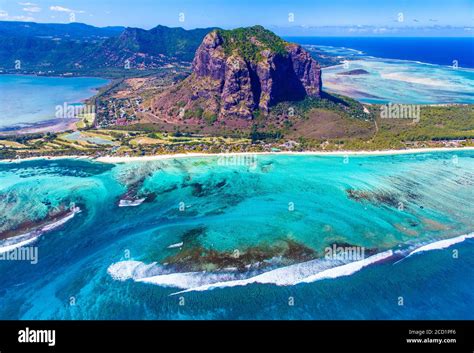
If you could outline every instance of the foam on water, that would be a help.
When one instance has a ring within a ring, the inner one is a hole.
[[[184,243],[183,242],[179,242],[179,243],[172,244],[168,246],[168,249],[179,248],[179,247],[183,246]]]
[[[350,275],[369,265],[388,258],[394,253],[390,250],[385,252],[377,254],[366,259],[327,269],[316,273],[312,275],[301,278],[302,273],[297,271],[298,267],[293,266],[289,266],[266,272],[260,275],[243,280],[220,282],[193,288],[188,289],[174,294],[178,294],[193,291],[203,291],[218,288],[241,286],[255,283],[262,284],[273,284],[283,286],[295,285],[301,283],[308,283],[328,278],[335,278]],[[315,265],[314,270],[318,271],[320,267]],[[318,261],[312,261],[311,264],[316,264]]]
[[[348,264],[329,269],[303,279],[295,283],[310,283],[318,280],[334,278],[351,275],[359,271],[363,268],[370,265],[388,258],[392,257],[393,253],[392,249],[384,252],[371,256],[366,259],[361,260],[349,263]]]
[[[80,209],[76,206],[70,214],[62,218],[55,222],[46,225],[34,231],[30,232],[10,238],[0,242],[0,254],[8,252],[13,250],[30,244],[34,242],[45,233],[49,232],[61,226],[66,223],[73,218],[74,218],[75,214],[80,212]]]
[[[6,253],[18,248],[28,245],[35,242],[40,236],[41,235],[30,237],[30,234],[25,234],[24,237],[22,235],[22,239],[26,238],[26,240],[21,240],[20,242],[17,238],[17,242],[11,243],[8,244],[4,243],[0,247],[0,254]]]
[[[468,234],[448,239],[440,240],[441,241],[436,241],[420,247],[410,252],[408,255],[409,256],[419,253],[427,251],[438,250],[442,249],[447,248],[455,244],[460,243],[468,239],[474,238],[474,232]]]
[[[108,272],[114,279],[122,281],[132,279],[137,282],[153,284],[158,286],[179,288],[184,290],[172,294],[180,294],[186,292],[211,290],[217,288],[244,286],[251,284],[272,284],[280,286],[289,286],[304,283],[310,283],[325,279],[333,279],[354,274],[366,267],[391,258],[395,255],[393,250],[387,250],[361,260],[348,262],[339,260],[318,259],[274,269],[254,275],[250,272],[246,274],[231,272],[195,272],[171,273],[155,263],[148,264],[138,261],[124,261],[113,264],[108,268]],[[407,257],[420,252],[446,248],[452,245],[474,237],[474,233],[434,242],[420,247],[410,252]]]
[[[218,273],[196,272],[189,272],[185,273],[174,273],[142,278],[135,280],[138,282],[147,283],[167,287],[180,288],[184,289],[204,287],[208,285],[212,285],[216,283],[229,283],[233,281],[235,277],[231,274],[227,273]]]
[[[392,256],[394,252],[390,250],[369,257],[365,259],[348,263],[338,260],[319,259],[274,269],[252,276],[252,272],[245,274],[230,272],[204,272],[164,273],[162,267],[154,263],[148,265],[138,261],[124,261],[113,264],[108,268],[108,272],[114,279],[123,281],[128,279],[132,279],[137,282],[147,283],[161,286],[187,289],[184,291],[202,291],[217,288],[240,286],[256,283],[261,284],[274,284],[280,286],[288,286],[302,283],[306,283],[326,278],[335,278],[352,274],[367,266]],[[152,272],[161,274],[149,276]]]
[[[155,267],[156,263],[155,262],[147,265],[142,262],[138,261],[129,260],[127,261],[123,261],[110,265],[107,271],[112,278],[116,280],[123,281],[130,279],[139,278],[150,269]]]
[[[47,225],[41,228],[40,232],[42,233],[50,231],[64,224],[73,218],[74,218],[75,214],[80,212],[80,210],[79,208],[75,208],[72,213],[57,221]]]

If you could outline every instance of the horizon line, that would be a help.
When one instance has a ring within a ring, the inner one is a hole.
[[[115,28],[124,30],[129,29],[136,29],[145,31],[149,31],[158,27],[162,27],[172,29],[181,29],[185,31],[222,29],[225,30],[231,30],[239,28],[247,28],[255,26],[261,26],[271,31],[280,37],[285,38],[309,38],[313,37],[330,38],[427,38],[470,38],[474,39],[474,27],[461,26],[457,27],[450,25],[436,25],[419,27],[409,26],[397,27],[366,25],[345,25],[341,26],[337,25],[331,26],[279,26],[275,25],[267,26],[256,24],[248,26],[222,27],[198,27],[170,26],[161,24],[157,24],[150,28],[119,25],[99,26],[83,22],[46,22],[22,21],[0,20],[0,22],[17,24],[47,26],[47,25],[68,26],[79,25],[99,29],[108,29]]]

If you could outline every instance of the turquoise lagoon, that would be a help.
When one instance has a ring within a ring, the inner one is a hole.
[[[347,61],[346,64],[334,66],[323,69],[323,90],[352,97],[362,102],[369,103],[428,104],[450,104],[454,103],[465,104],[474,104],[474,69],[452,67],[413,61],[390,59],[384,59],[356,56],[353,60]],[[354,75],[341,75],[341,73],[359,69],[366,70],[368,74]]]
[[[25,261],[0,261],[0,319],[474,319],[474,150],[376,156],[258,155],[246,160],[221,157],[183,158],[113,164],[106,164],[84,160],[37,160],[0,164],[0,233],[29,220],[42,219],[53,208],[74,203],[82,210],[61,227],[40,236],[33,245],[38,247],[38,264]],[[365,257],[354,260],[329,259],[324,256],[327,246],[348,244],[366,249]],[[133,187],[138,195],[154,195],[137,207],[118,207],[118,200]],[[233,254],[244,257],[253,251],[253,263],[243,268],[233,268],[223,254]],[[200,270],[188,267],[211,251],[214,256]],[[291,252],[275,254],[270,251],[279,246],[284,248],[290,243],[299,245]],[[401,296],[405,305],[398,305]],[[288,305],[290,297],[295,305]]]
[[[324,90],[345,95],[366,103],[433,104],[451,104],[455,103],[470,104],[474,103],[474,68],[473,64],[474,42],[472,37],[460,38],[447,38],[361,37],[297,37],[288,39],[302,44],[310,51],[316,48],[333,57],[346,60],[346,64],[323,68],[322,73]],[[341,73],[358,69],[366,70],[369,74],[355,75],[339,75]]]
[[[0,130],[3,130],[14,127],[30,126],[42,122],[56,119],[56,107],[66,104],[77,104],[94,95],[96,89],[107,84],[108,80],[97,78],[66,78],[11,75],[0,75]]]

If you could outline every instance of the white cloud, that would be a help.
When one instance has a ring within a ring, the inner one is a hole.
[[[74,13],[83,13],[86,11],[79,10],[75,10],[68,8],[60,6],[50,6],[50,10],[53,11],[61,12]]]
[[[27,12],[31,12],[36,13],[41,11],[41,8],[36,6],[30,6],[32,7],[27,7],[23,8],[23,11]]]
[[[10,16],[7,11],[1,10],[0,11],[0,19],[8,21],[21,21],[32,22],[36,20],[33,17],[29,16],[19,15],[21,16]]]
[[[73,10],[71,10],[71,9],[59,6],[51,6],[50,9],[51,11],[66,12],[73,12]]]
[[[18,4],[22,6],[38,6],[34,3],[28,2],[19,2]]]

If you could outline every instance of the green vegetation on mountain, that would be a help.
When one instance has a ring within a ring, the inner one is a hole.
[[[267,49],[278,54],[282,55],[286,54],[285,48],[288,43],[270,31],[261,26],[255,26],[251,27],[239,28],[232,30],[218,30],[218,32],[223,39],[223,47],[226,55],[231,55],[235,50],[246,60],[255,60],[259,61],[261,57],[260,51]]]
[[[126,28],[118,37],[112,38],[106,41],[103,46],[110,51],[114,50],[118,51],[123,50],[132,53],[144,53],[151,56],[156,56],[163,55],[176,59],[190,62],[193,59],[195,51],[206,34],[213,30],[209,28],[202,29],[186,30],[182,28],[171,28],[160,25],[150,30],[145,30],[137,28]]]
[[[0,72],[15,73],[39,73],[45,75],[55,75],[68,73],[70,75],[95,75],[115,78],[117,70],[125,76],[130,76],[129,72],[157,69],[170,66],[177,67],[189,66],[196,50],[204,37],[211,29],[202,29],[186,30],[182,28],[170,28],[163,26],[158,26],[150,30],[134,28],[113,27],[99,28],[77,23],[63,25],[6,23],[0,22]],[[18,61],[19,67],[14,66]]]
[[[103,27],[93,27],[95,26],[75,22],[62,24],[58,23],[41,23],[18,21],[0,21],[0,33],[3,35],[8,35],[12,37],[49,38],[59,38],[79,40],[89,40],[89,41],[117,36],[126,28],[121,26]]]

